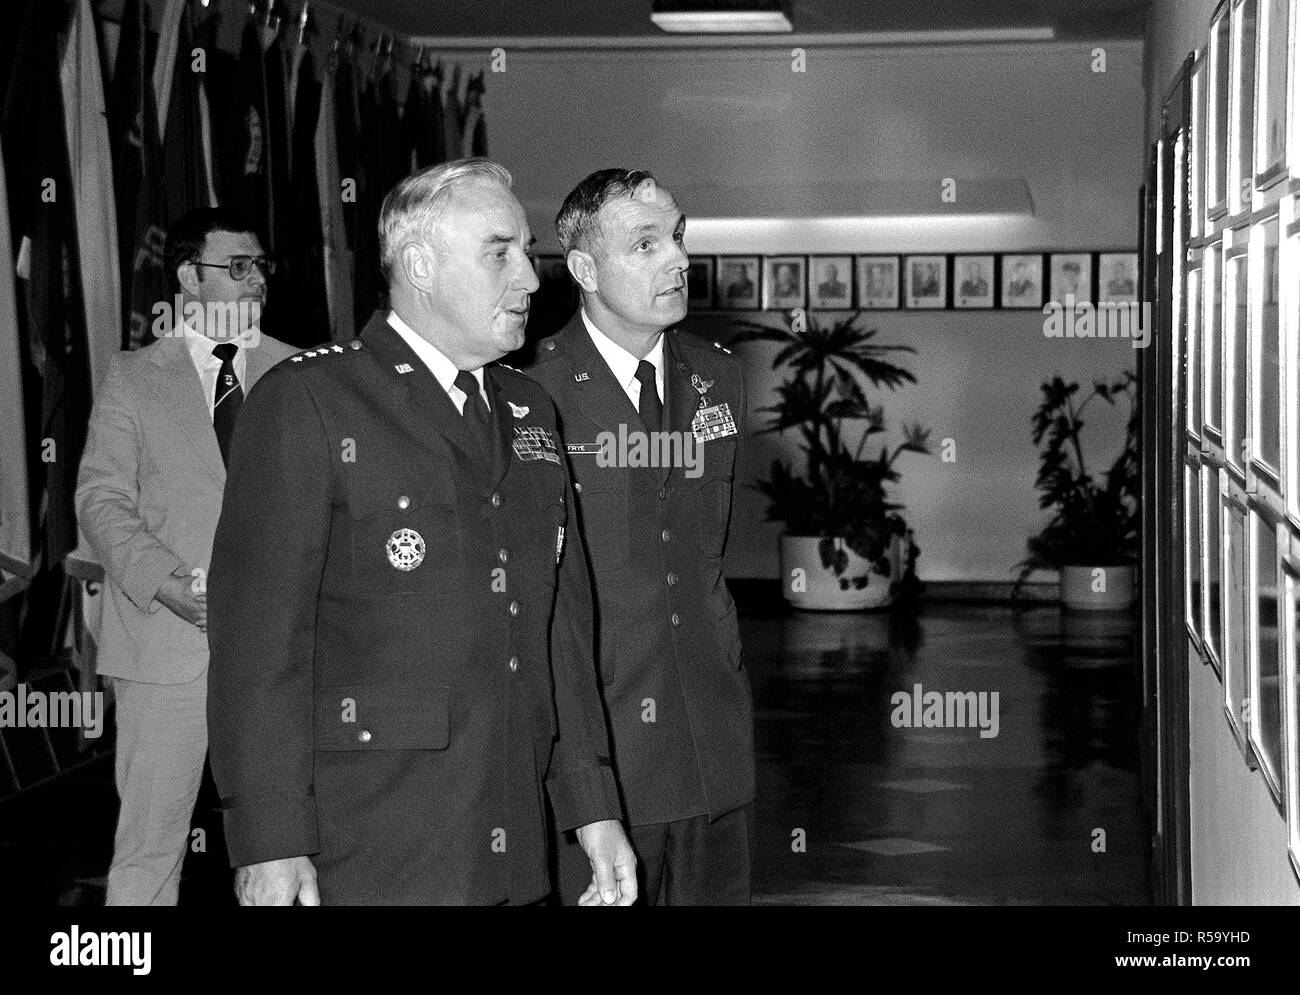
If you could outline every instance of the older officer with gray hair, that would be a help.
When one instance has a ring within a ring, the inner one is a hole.
[[[530,294],[539,286],[527,254],[532,235],[506,169],[475,158],[428,168],[402,181],[384,200],[379,242],[393,310],[374,315],[358,340],[302,352],[268,373],[246,403],[235,442],[209,582],[211,752],[239,899],[243,904],[338,903],[532,903],[548,893],[544,785],[561,828],[575,829],[592,871],[584,904],[629,904],[636,899],[635,861],[624,833],[594,671],[590,585],[552,403],[537,383],[495,361],[523,343]]]

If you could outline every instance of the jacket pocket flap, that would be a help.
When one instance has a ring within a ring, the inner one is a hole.
[[[450,688],[439,686],[423,688],[387,688],[341,686],[317,689],[314,724],[317,751],[372,750],[444,750],[449,743]]]

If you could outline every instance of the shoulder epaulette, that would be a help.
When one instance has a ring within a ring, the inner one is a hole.
[[[300,364],[310,360],[336,355],[345,355],[361,351],[365,348],[360,338],[355,338],[349,342],[347,347],[337,343],[321,346],[300,352],[287,358],[290,363]]]

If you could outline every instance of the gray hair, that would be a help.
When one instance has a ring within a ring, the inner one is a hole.
[[[386,281],[391,282],[401,245],[413,240],[428,242],[432,240],[434,227],[455,187],[475,179],[484,179],[499,183],[509,190],[513,182],[511,174],[498,163],[482,157],[473,157],[440,164],[417,171],[399,182],[384,198],[378,221],[379,248],[381,268]]]

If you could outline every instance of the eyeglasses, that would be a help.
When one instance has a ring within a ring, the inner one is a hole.
[[[265,256],[236,255],[231,257],[227,263],[207,263],[194,261],[193,265],[200,267],[226,269],[232,280],[239,281],[246,279],[250,274],[255,265],[264,277],[269,277],[274,274],[276,267],[275,259]]]

